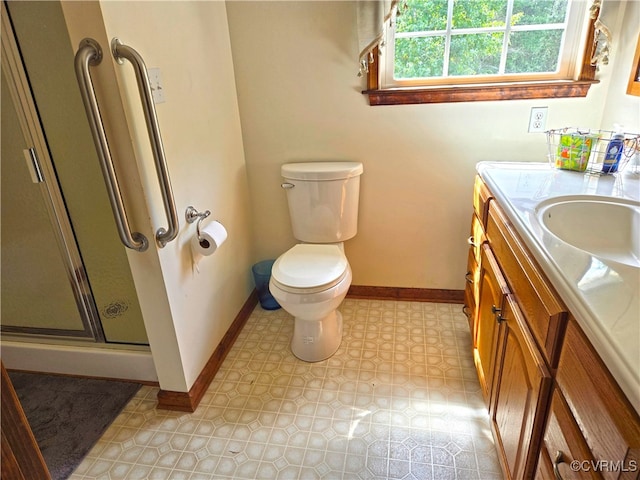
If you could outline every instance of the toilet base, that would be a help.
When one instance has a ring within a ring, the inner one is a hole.
[[[298,358],[307,362],[316,362],[324,360],[330,357],[336,352],[340,345],[342,340],[343,320],[340,312],[335,310],[321,320],[306,320],[299,318],[295,318],[293,338],[291,344],[291,351]]]

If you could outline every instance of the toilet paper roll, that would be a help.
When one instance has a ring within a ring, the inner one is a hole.
[[[217,221],[213,221],[203,228],[200,228],[200,237],[198,238],[197,234],[192,238],[191,247],[194,254],[194,259],[200,256],[207,256],[211,255],[223,244],[227,237],[227,232],[224,226]]]

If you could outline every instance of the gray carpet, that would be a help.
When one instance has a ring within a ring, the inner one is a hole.
[[[137,383],[18,372],[9,372],[9,376],[13,384],[42,454],[54,480],[62,480],[68,478],[104,432],[142,385]]]

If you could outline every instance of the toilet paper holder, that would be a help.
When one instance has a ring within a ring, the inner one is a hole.
[[[185,218],[187,222],[191,224],[197,221],[196,228],[198,240],[201,240],[200,226],[201,222],[211,214],[210,210],[206,210],[203,212],[199,212],[192,206],[188,206],[185,213]]]

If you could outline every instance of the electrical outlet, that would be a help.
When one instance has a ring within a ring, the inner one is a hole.
[[[532,107],[529,121],[529,125],[528,132],[530,133],[545,132],[548,111],[548,107]]]
[[[148,75],[153,98],[155,104],[164,103],[165,101],[164,91],[162,83],[161,73],[159,68],[148,68]]]

